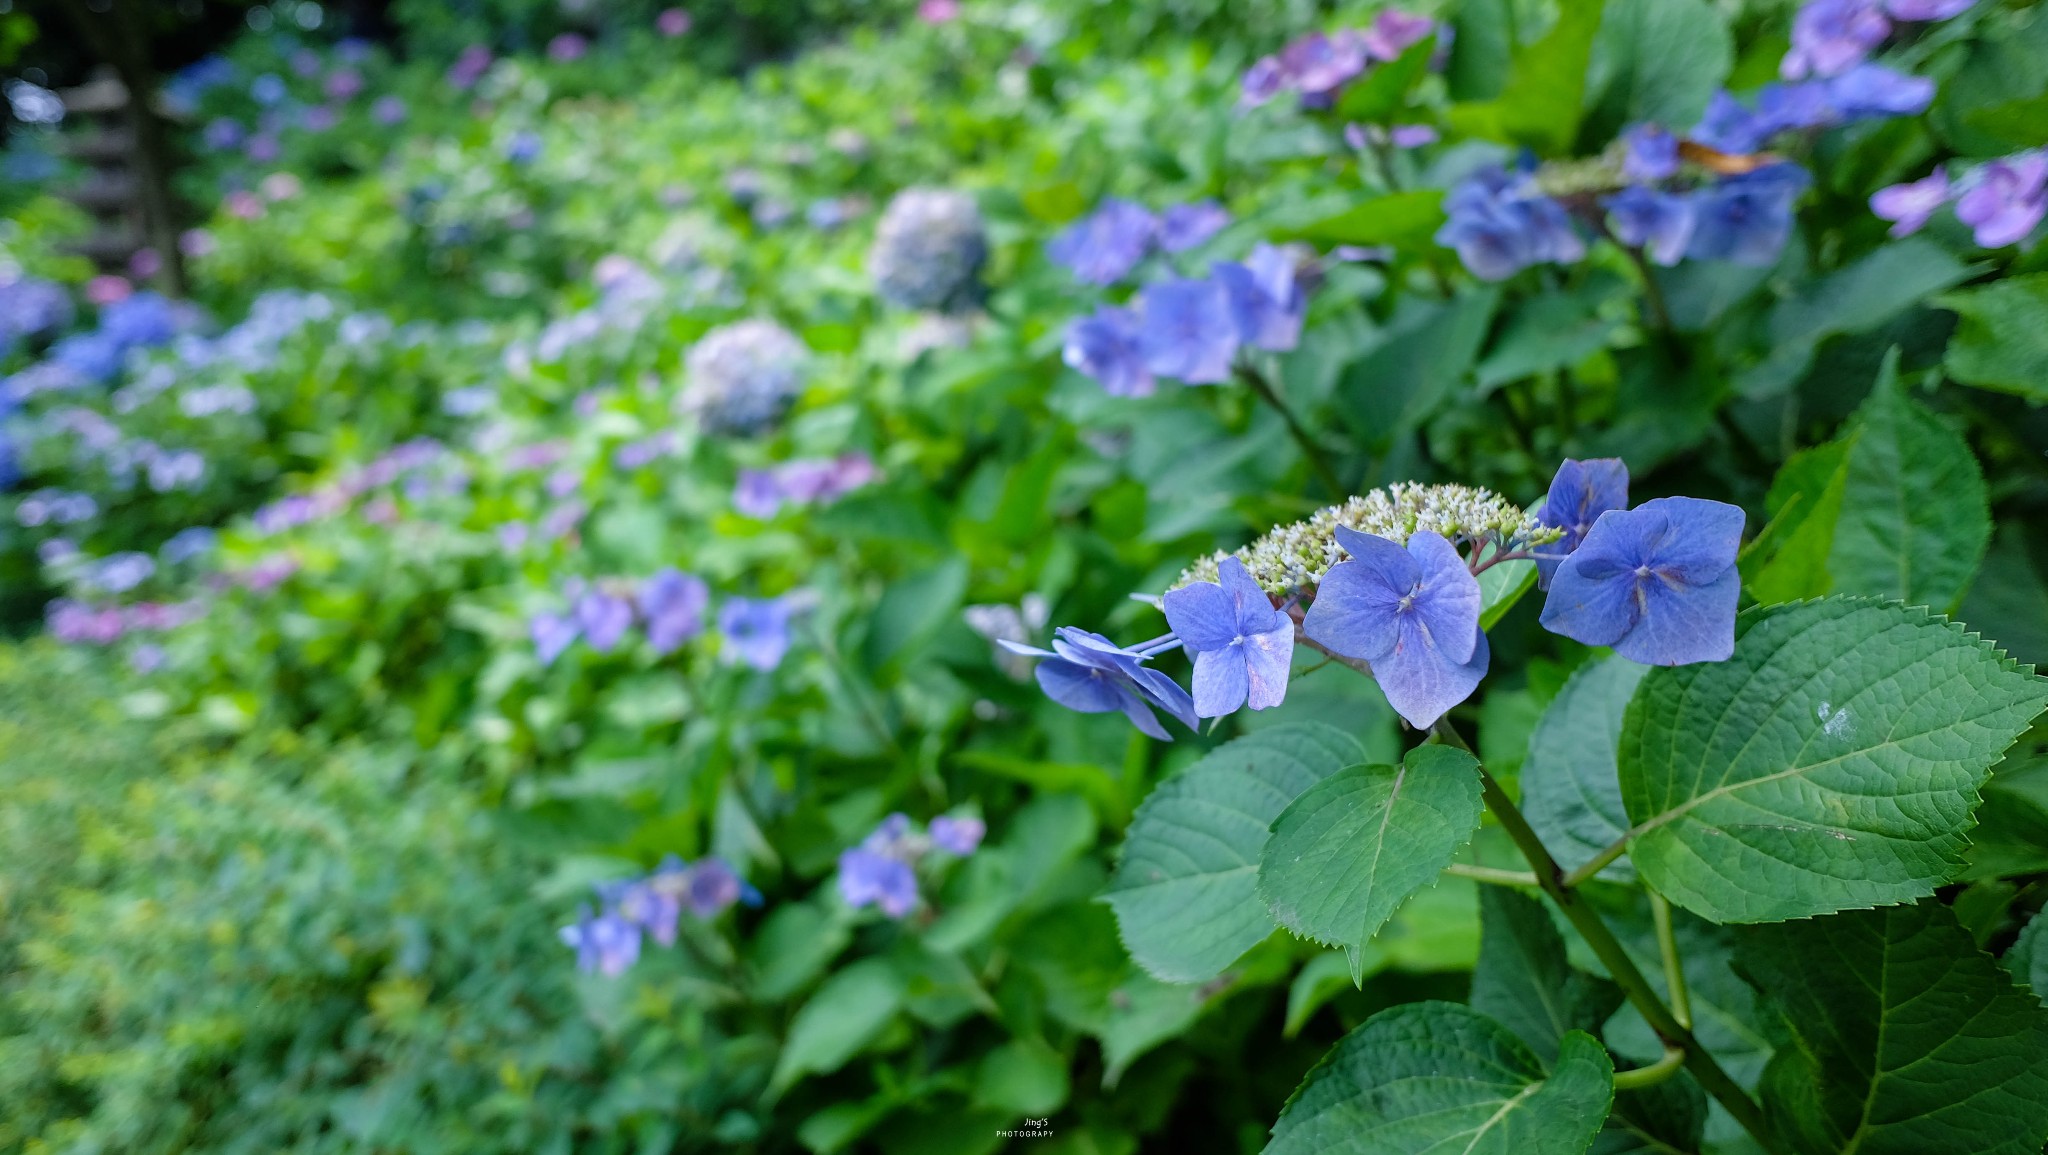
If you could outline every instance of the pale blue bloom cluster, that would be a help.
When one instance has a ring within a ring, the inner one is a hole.
[[[682,413],[695,419],[706,432],[744,435],[760,432],[777,422],[788,409],[802,385],[809,358],[808,348],[793,334],[773,320],[754,318],[714,328],[691,347],[685,358],[686,383],[677,403]]]
[[[1308,303],[1300,257],[1291,250],[1261,243],[1241,262],[1215,262],[1204,279],[1169,278],[1144,286],[1130,306],[1102,305],[1093,315],[1075,320],[1068,328],[1063,355],[1066,364],[1098,381],[1111,395],[1149,396],[1162,376],[1190,384],[1216,384],[1231,380],[1241,349],[1285,352],[1298,344]]]
[[[881,299],[905,309],[954,311],[972,306],[980,298],[980,273],[990,254],[986,228],[973,196],[948,189],[913,188],[900,191],[885,209],[868,256],[868,269]]]
[[[974,815],[943,815],[932,818],[924,832],[918,831],[906,814],[892,813],[858,844],[839,855],[838,890],[844,902],[855,910],[873,905],[889,918],[900,919],[914,912],[920,901],[918,866],[934,851],[959,859],[974,854],[986,833],[985,823]]]
[[[684,912],[699,920],[711,920],[736,904],[759,907],[762,896],[723,859],[710,856],[689,864],[670,854],[656,869],[642,877],[598,885],[599,908],[582,907],[575,922],[559,929],[560,940],[576,952],[578,968],[585,972],[615,978],[631,968],[641,955],[643,936],[666,948],[675,944]]]
[[[1920,230],[1940,208],[1953,202],[1956,219],[1971,228],[1977,244],[1986,248],[2000,248],[2025,241],[2048,213],[2048,149],[2036,149],[1989,161],[1952,180],[1945,167],[1937,167],[1927,177],[1884,188],[1870,198],[1871,209],[1880,218],[1894,222],[1890,235],[1904,237]]]

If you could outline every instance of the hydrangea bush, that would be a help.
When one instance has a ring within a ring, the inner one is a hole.
[[[1889,0],[1328,6],[965,1],[893,6],[833,45],[726,80],[706,73],[747,19],[647,6],[506,5],[490,43],[446,20],[401,64],[363,43],[259,34],[172,87],[191,108],[194,305],[65,265],[25,217],[0,238],[0,545],[17,619],[44,632],[0,656],[0,928],[0,1150],[897,1151],[1082,1151],[2037,1152],[2048,1139],[2048,841],[2043,466],[2040,234],[2048,203],[2038,4]]]

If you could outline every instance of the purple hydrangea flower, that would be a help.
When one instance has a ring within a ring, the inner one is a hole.
[[[1832,111],[1832,116],[1823,118],[1813,123],[1844,122],[1920,114],[1930,106],[1937,90],[1933,80],[1899,72],[1878,64],[1862,64],[1827,80],[1821,97]],[[1788,89],[1809,86],[1781,86]]]
[[[1546,261],[1571,264],[1584,256],[1584,242],[1573,228],[1569,214],[1554,199],[1525,190],[1524,183],[1496,167],[1481,171],[1452,190],[1445,202],[1447,220],[1434,237],[1439,244],[1455,249],[1468,270],[1485,280],[1501,280],[1530,265]]]
[[[1158,234],[1159,222],[1147,209],[1130,202],[1113,198],[1105,201],[1097,210],[1057,235],[1047,246],[1047,257],[1070,270],[1083,283],[1106,286],[1125,278],[1149,252]]]
[[[1922,228],[1936,211],[1950,200],[1953,194],[1945,167],[1937,167],[1930,175],[1917,181],[1901,183],[1880,190],[1869,199],[1870,207],[1878,218],[1894,222],[1888,233],[1895,237],[1909,236]]]
[[[753,599],[733,597],[727,600],[719,610],[719,628],[725,639],[727,660],[739,662],[761,671],[774,670],[789,650],[792,608],[787,598]]]
[[[704,616],[709,603],[708,585],[697,576],[669,568],[658,572],[641,585],[637,598],[648,641],[657,654],[669,654],[700,633],[704,625]]]
[[[1539,525],[1564,530],[1564,537],[1541,551],[1556,557],[1538,559],[1541,586],[1547,588],[1562,557],[1576,550],[1600,515],[1610,510],[1627,508],[1629,476],[1625,462],[1618,458],[1584,460],[1565,459],[1551,481],[1545,502],[1536,515]]]
[[[633,613],[631,604],[623,598],[592,589],[578,598],[572,610],[576,623],[587,643],[599,653],[609,652],[616,647],[632,624]]]
[[[745,899],[750,889],[726,860],[714,856],[702,859],[688,867],[684,874],[683,902],[694,916],[700,919],[710,919]]]
[[[1665,129],[1655,124],[1642,124],[1630,128],[1623,136],[1623,176],[1630,182],[1646,184],[1662,181],[1676,174],[1679,168],[1678,138]]]
[[[629,969],[638,958],[641,947],[641,927],[613,910],[596,916],[586,907],[580,914],[577,922],[560,929],[561,940],[577,952],[577,966],[584,972],[616,977]]]
[[[1261,242],[1242,263],[1218,263],[1212,267],[1213,278],[1225,288],[1238,339],[1245,344],[1273,351],[1289,351],[1298,345],[1306,309],[1306,296],[1301,287],[1296,259],[1286,250]]]
[[[1430,36],[1436,29],[1435,21],[1428,17],[1404,12],[1389,8],[1378,11],[1372,24],[1362,35],[1362,46],[1371,59],[1388,62],[1398,59],[1405,50]]]
[[[1885,0],[1884,9],[1894,19],[1913,22],[1929,22],[1947,20],[1971,8],[1977,0]]]
[[[888,917],[901,918],[915,910],[918,900],[917,879],[909,862],[858,847],[846,851],[839,857],[839,890],[845,902],[854,909],[876,904]]]
[[[537,656],[542,665],[551,665],[574,641],[580,632],[580,626],[571,615],[542,612],[532,616],[528,625]]]
[[[2041,220],[2048,209],[2048,152],[2036,151],[1989,162],[1979,169],[1970,185],[1957,200],[1956,213],[1959,220],[1973,228],[1977,243],[1984,248],[2000,248],[2023,240]]]
[[[601,888],[616,915],[640,927],[665,948],[675,943],[682,906],[681,895],[685,883],[686,867],[671,855],[648,877]]]
[[[1036,678],[1044,692],[1057,703],[1082,713],[1122,712],[1142,732],[1163,742],[1172,740],[1151,710],[1156,706],[1194,730],[1199,725],[1191,696],[1168,676],[1142,665],[1151,655],[1121,648],[1101,635],[1071,627],[1058,628],[1050,651],[1002,639],[999,643],[1013,653],[1043,658],[1036,668]]]
[[[373,121],[379,125],[388,127],[397,125],[405,120],[408,114],[408,109],[404,99],[394,95],[383,95],[372,103],[370,114]]]
[[[1735,564],[1744,522],[1742,510],[1720,502],[1678,497],[1652,500],[1632,510],[1613,509],[1600,516],[1577,549],[1558,566],[1540,621],[1545,628],[1588,645],[1613,647],[1621,656],[1643,664],[1672,665],[1724,660],[1732,653],[1741,579]]]
[[[1284,47],[1279,55],[1280,66],[1294,88],[1300,91],[1304,107],[1329,107],[1339,89],[1365,72],[1368,62],[1365,38],[1357,30],[1342,30],[1331,36],[1317,31],[1301,37]]]
[[[1243,75],[1240,86],[1242,104],[1247,107],[1256,107],[1267,103],[1287,86],[1288,77],[1278,58],[1274,56],[1266,56],[1256,61]]]
[[[1160,248],[1171,253],[1180,253],[1204,243],[1231,222],[1231,214],[1214,200],[1203,200],[1169,207],[1159,217],[1158,241]]]
[[[1248,704],[1256,711],[1279,705],[1285,697],[1294,638],[1292,618],[1276,609],[1239,560],[1227,557],[1221,564],[1217,583],[1196,582],[1167,593],[1163,599],[1164,614],[1185,649],[1194,656],[1193,699],[1195,715],[1206,718],[1227,716]]]
[[[1412,725],[1424,729],[1472,693],[1488,669],[1490,649],[1478,622],[1483,598],[1478,582],[1454,546],[1442,536],[1426,530],[1411,534],[1406,549],[1386,539],[1339,527],[1335,536],[1352,558],[1331,568],[1324,576],[1302,626],[1309,639],[1342,656],[1368,662],[1390,705]]]
[[[1695,193],[1695,224],[1685,255],[1697,259],[1726,260],[1745,265],[1769,265],[1776,261],[1791,232],[1794,217],[1793,204],[1811,181],[1807,173],[1796,165],[1780,163],[1728,178]]]
[[[1239,342],[1236,319],[1229,293],[1220,281],[1171,279],[1148,285],[1139,296],[1139,342],[1146,370],[1155,375],[1177,378],[1187,384],[1216,384],[1228,381]]]
[[[949,854],[963,857],[973,854],[985,836],[986,826],[982,819],[971,816],[942,816],[932,818],[929,827],[929,834],[934,847]]]
[[[1140,336],[1140,322],[1136,313],[1126,308],[1103,305],[1092,316],[1077,319],[1069,324],[1062,359],[1067,365],[1097,381],[1110,394],[1116,396],[1148,396],[1154,392],[1156,382],[1146,366]]]
[[[1422,147],[1438,142],[1440,134],[1434,126],[1420,124],[1392,125],[1387,131],[1387,139],[1395,148],[1407,150]]]
[[[1791,48],[1781,62],[1780,75],[1791,81],[1811,76],[1826,77],[1838,75],[1862,62],[1890,34],[1890,23],[1876,0],[1808,0],[1794,18],[1791,34]]]
[[[758,519],[766,519],[774,516],[780,509],[783,502],[783,494],[773,471],[762,469],[742,469],[736,480],[733,498],[734,509],[743,515]]]
[[[560,62],[568,62],[580,59],[588,52],[590,42],[583,36],[573,32],[562,32],[549,41],[546,51],[550,59]]]
[[[1673,266],[1683,258],[1695,227],[1695,205],[1687,195],[1656,191],[1640,185],[1632,185],[1602,202],[1608,213],[1608,224],[1616,239],[1625,245],[1642,249],[1650,261],[1661,266]]]
[[[227,151],[239,147],[246,137],[246,131],[240,123],[232,118],[220,117],[209,122],[202,133],[202,142],[209,151]]]

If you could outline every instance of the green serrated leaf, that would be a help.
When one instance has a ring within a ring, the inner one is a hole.
[[[1933,303],[1957,313],[1960,321],[1946,351],[1944,366],[1948,375],[1959,382],[1986,389],[2014,394],[2035,402],[2048,401],[2048,330],[2039,321],[2048,311],[2048,272],[1999,280],[1944,295]]]
[[[2003,960],[2008,971],[2015,979],[2024,984],[2044,1003],[2048,1003],[2048,919],[2038,914],[2025,926]]]
[[[1616,751],[1627,706],[1648,668],[1615,655],[1575,671],[1536,725],[1521,772],[1522,804],[1526,817],[1564,868],[1576,869],[1621,838],[1630,828],[1617,773]],[[1602,878],[1632,880],[1635,871],[1625,857],[1602,869]]]
[[[1589,1149],[1587,1155],[1695,1155],[1700,1152],[1709,1111],[1705,1094],[1691,1078],[1683,1075],[1646,1088],[1618,1091],[1606,1126]]]
[[[1400,1155],[1453,1152],[1463,1155],[1582,1155],[1607,1116],[1612,1097],[1613,1066],[1603,1047],[1590,1035],[1575,1031],[1563,1037],[1557,1062],[1547,1074],[1535,1055],[1503,1026],[1463,1005],[1429,1001],[1397,1006],[1373,1016],[1350,1033],[1309,1072],[1276,1121],[1265,1155]]]
[[[1828,564],[1846,486],[1849,453],[1859,432],[1853,428],[1840,439],[1795,453],[1780,469],[1765,500],[1769,521],[1740,558],[1744,588],[1761,603],[1789,602],[1824,596],[1834,589]]]
[[[1932,1152],[1969,1152],[1973,1155],[2037,1155],[2048,1138],[2048,1009],[2014,986],[2009,975],[1975,945],[1947,907],[1930,903],[1850,913],[1815,921],[1755,928],[1743,934],[1737,965],[1784,1015],[1801,1046],[1782,1049],[1761,1084],[1767,1118],[1806,1155],[1921,1155]]]
[[[1307,789],[1364,756],[1360,745],[1341,731],[1315,722],[1268,729],[1224,745],[1153,791],[1136,812],[1114,880],[1106,895],[1130,954],[1152,975],[1172,983],[1210,980],[1273,931],[1274,923],[1257,893],[1257,867],[1273,820]]]
[[[1734,382],[1737,392],[1750,399],[1776,398],[1794,386],[1806,373],[1822,340],[1834,335],[1867,332],[1940,291],[1964,281],[1973,271],[1927,238],[1915,237],[1885,244],[1843,268],[1806,282],[1796,293],[1781,300],[1772,311],[1770,322],[1772,350],[1763,361],[1737,373]]]
[[[1365,765],[1349,767],[1306,790],[1274,822],[1258,866],[1258,893],[1279,923],[1300,936],[1354,951],[1362,949],[1409,896],[1434,881],[1478,827],[1482,809],[1479,764],[1469,753],[1432,744],[1410,751],[1401,766]]]
[[[1543,902],[1506,887],[1488,886],[1480,891],[1482,927],[1481,949],[1469,998],[1472,1008],[1495,1019],[1527,1043],[1545,1062],[1555,1061],[1561,1037],[1573,1030],[1595,1032],[1622,1002],[1621,992],[1612,982],[1576,971],[1568,964],[1564,942]]]
[[[1643,680],[1628,708],[1619,747],[1621,793],[1636,833],[1630,849],[1638,873],[1673,901],[1714,921],[1755,923],[1914,900],[1955,876],[1985,775],[2048,700],[2043,682],[1943,617],[1891,602],[1837,596],[1823,601],[1750,610],[1738,620],[1735,652],[1726,662],[1657,669]]]

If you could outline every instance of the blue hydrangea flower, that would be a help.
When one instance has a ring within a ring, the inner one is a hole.
[[[952,310],[971,306],[980,294],[980,272],[990,254],[985,225],[974,198],[966,193],[947,189],[913,188],[900,191],[889,203],[879,223],[867,265],[880,297],[906,309]]]
[[[1685,255],[1697,259],[1726,260],[1741,264],[1762,266],[1774,263],[1790,235],[1794,218],[1793,205],[1811,180],[1806,172],[1794,164],[1773,164],[1749,173],[1729,177],[1695,193],[1695,224]]]
[[[1897,20],[1917,22],[1943,21],[1960,14],[1974,5],[1977,0],[1885,0],[1885,8],[1888,14]]]
[[[725,859],[714,856],[702,859],[688,867],[683,873],[682,902],[696,919],[711,919],[737,903],[759,904],[759,898]]]
[[[986,826],[980,818],[969,816],[942,816],[932,818],[929,827],[929,836],[934,847],[949,854],[963,857],[973,854],[985,836]]]
[[[1146,369],[1154,375],[1177,378],[1187,384],[1216,384],[1228,381],[1239,342],[1236,318],[1228,291],[1220,281],[1172,279],[1148,285],[1139,296],[1140,344]]]
[[[158,552],[167,564],[179,564],[213,551],[217,543],[217,533],[209,527],[195,526],[180,531],[165,542]]]
[[[1390,705],[1412,725],[1424,729],[1472,693],[1489,667],[1489,648],[1478,622],[1483,599],[1478,581],[1450,541],[1426,529],[1410,536],[1405,549],[1389,540],[1339,526],[1335,536],[1351,557],[1325,573],[1302,627],[1309,638],[1336,654],[1368,662]]]
[[[1540,583],[1546,589],[1563,557],[1576,550],[1599,517],[1608,510],[1627,509],[1629,476],[1625,462],[1618,458],[1584,460],[1564,459],[1555,475],[1536,520],[1543,526],[1564,531],[1563,537],[1540,552],[1554,556],[1538,559]]]
[[[709,588],[701,578],[669,568],[652,575],[640,588],[637,598],[648,641],[657,654],[669,654],[702,631],[709,602]]]
[[[616,914],[641,928],[661,946],[672,946],[675,941],[682,908],[681,894],[687,870],[678,858],[670,856],[648,877],[600,888]]]
[[[763,671],[773,670],[780,664],[790,645],[790,625],[792,610],[787,598],[751,599],[734,597],[728,599],[720,609],[719,628],[725,638],[727,658]]]
[[[1732,652],[1741,580],[1735,564],[1744,522],[1742,510],[1720,502],[1678,497],[1652,500],[1632,510],[1611,510],[1601,515],[1578,548],[1558,568],[1540,619],[1545,628],[1591,646],[1610,646],[1623,657],[1643,664],[1670,665],[1725,660]]]
[[[1206,199],[1186,204],[1171,206],[1162,213],[1159,221],[1158,244],[1168,253],[1179,253],[1200,245],[1231,223],[1231,214],[1215,201]]]
[[[1862,64],[1827,80],[1824,94],[1834,113],[1834,119],[1843,122],[1914,115],[1924,112],[1931,104],[1937,87],[1933,80],[1907,74],[1876,64]]]
[[[1695,226],[1696,214],[1693,200],[1686,195],[1656,191],[1639,185],[1632,185],[1602,202],[1608,213],[1608,224],[1616,240],[1625,245],[1641,249],[1650,262],[1663,266],[1674,266],[1684,257]]]
[[[1248,704],[1256,711],[1279,705],[1285,696],[1294,641],[1294,626],[1291,618],[1277,609],[1239,560],[1227,557],[1219,566],[1219,583],[1196,582],[1164,594],[1164,614],[1185,649],[1194,656],[1193,700],[1196,717],[1210,718],[1228,715]]]
[[[685,355],[687,384],[677,403],[683,412],[696,418],[708,433],[756,434],[781,419],[800,389],[809,361],[809,349],[793,334],[772,320],[752,318],[711,329]]]
[[[595,650],[601,653],[609,652],[619,644],[632,624],[633,614],[632,606],[625,599],[596,590],[583,594],[574,604],[572,612],[585,641]]]
[[[1938,166],[1930,175],[1919,180],[1889,186],[1872,195],[1869,201],[1873,214],[1882,219],[1893,222],[1888,235],[1899,237],[1911,235],[1923,227],[1936,211],[1952,199],[1954,193],[1945,167]]]
[[[1083,283],[1106,286],[1125,278],[1150,251],[1159,230],[1159,221],[1142,206],[1112,197],[1099,206],[1096,211],[1060,233],[1047,246],[1048,257],[1068,269]]]
[[[1225,289],[1239,340],[1254,347],[1281,352],[1291,350],[1298,345],[1306,309],[1306,295],[1301,288],[1297,263],[1289,251],[1261,242],[1242,263],[1223,262],[1212,266],[1212,275]]]
[[[1525,181],[1494,166],[1477,173],[1454,188],[1444,202],[1448,219],[1435,236],[1437,243],[1456,250],[1467,269],[1484,280],[1500,280],[1539,262],[1573,263],[1584,256],[1584,243],[1575,230],[1565,209],[1553,199],[1528,190]]]
[[[1191,696],[1168,676],[1142,665],[1150,656],[1119,647],[1101,635],[1071,627],[1058,628],[1050,651],[1002,639],[1000,644],[1014,653],[1042,658],[1036,669],[1036,678],[1044,692],[1057,703],[1082,713],[1123,712],[1140,731],[1159,740],[1172,740],[1151,711],[1156,706],[1194,730],[1198,724]]]
[[[1957,201],[1956,216],[1972,228],[1977,245],[1987,248],[2000,248],[2024,240],[2048,212],[2048,151],[2034,151],[1992,161],[1979,168]]]
[[[1827,77],[1837,75],[1864,61],[1890,34],[1890,23],[1876,0],[1808,0],[1794,17],[1790,49],[1781,62],[1780,74],[1789,81],[1811,76]]]
[[[1117,396],[1148,396],[1154,392],[1156,382],[1146,366],[1140,335],[1140,322],[1136,313],[1128,309],[1105,305],[1092,315],[1069,323],[1062,359],[1067,365],[1097,381],[1109,394]]]
[[[1627,181],[1642,184],[1655,183],[1675,175],[1679,169],[1678,139],[1666,129],[1654,124],[1641,124],[1630,128],[1623,136],[1623,175]]]
[[[1760,121],[1753,111],[1724,90],[1717,90],[1711,98],[1701,120],[1688,135],[1696,142],[1719,151],[1736,154],[1750,154],[1760,148],[1769,134],[1769,126]]]
[[[574,641],[580,632],[580,627],[571,615],[542,612],[532,616],[528,625],[537,656],[542,665],[551,665]]]
[[[641,947],[641,928],[615,911],[594,915],[586,906],[580,913],[577,923],[560,928],[560,939],[577,952],[577,966],[584,972],[616,977],[631,967],[638,959]]]
[[[918,901],[917,880],[912,866],[903,860],[857,847],[844,852],[839,859],[839,890],[847,905],[856,909],[875,904],[889,917],[902,918],[915,909]]]

